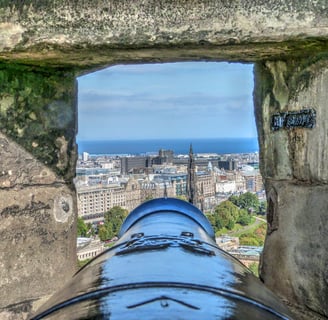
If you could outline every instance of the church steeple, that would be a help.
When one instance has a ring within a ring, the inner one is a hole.
[[[193,156],[193,152],[192,143],[190,145],[189,153],[189,157],[192,156]]]
[[[187,197],[189,202],[195,205],[197,204],[197,199],[196,180],[195,162],[194,158],[192,144],[190,144],[189,156],[187,172]]]

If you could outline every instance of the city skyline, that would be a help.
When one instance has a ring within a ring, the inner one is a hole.
[[[183,62],[176,63],[126,65],[119,65],[104,69],[78,78],[78,117],[79,127],[77,140],[99,140],[138,139],[198,138],[253,137],[257,136],[255,124],[252,93],[253,89],[253,65],[249,64],[209,62]]]

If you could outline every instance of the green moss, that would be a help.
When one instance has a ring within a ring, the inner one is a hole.
[[[0,121],[0,130],[22,146],[34,156],[45,164],[49,166],[61,176],[71,176],[73,171],[69,164],[65,167],[61,166],[57,166],[58,161],[59,149],[56,145],[56,139],[63,136],[69,144],[68,157],[75,157],[75,110],[76,106],[75,95],[75,79],[74,75],[53,70],[37,69],[15,66],[0,65],[0,101],[5,101],[8,103],[1,104]]]

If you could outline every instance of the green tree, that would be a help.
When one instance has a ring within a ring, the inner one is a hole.
[[[259,200],[256,194],[254,194],[250,192],[246,192],[246,193],[239,195],[241,196],[236,196],[234,195],[229,197],[229,201],[230,201],[237,206],[242,209],[244,209],[255,212],[255,213],[259,212],[260,204]]]
[[[239,212],[239,216],[237,222],[238,223],[242,225],[243,226],[249,225],[252,221],[252,217],[251,216],[246,209],[240,209]]]
[[[220,230],[224,227],[220,218],[217,214],[213,213],[214,214],[211,213],[207,214],[206,215],[214,230],[216,232]]]
[[[257,213],[265,215],[267,211],[267,201],[261,201],[260,204],[259,208],[259,212]]]
[[[216,207],[214,211],[216,222],[217,227],[222,227],[220,228],[227,227],[228,229],[232,229],[239,216],[239,211],[238,207],[228,200],[222,202]]]
[[[240,207],[239,200],[239,196],[233,195],[231,195],[228,200],[234,204],[238,207]]]
[[[256,214],[259,210],[259,206],[260,206],[259,200],[256,194],[250,193],[251,192],[247,192],[239,196],[239,207],[247,210],[251,210],[255,212]]]
[[[88,230],[87,233],[87,235],[88,237],[96,235],[95,234],[95,230],[92,224],[91,223],[87,223],[86,225]]]
[[[239,241],[241,245],[254,246],[260,246],[259,240],[253,234],[249,233],[245,234],[244,234],[239,237]]]
[[[233,229],[235,225],[235,221],[232,219],[231,218],[228,222],[227,226],[226,227],[227,229],[232,230]]]
[[[239,212],[238,207],[228,200],[221,202],[215,209],[215,213],[218,214],[222,218],[225,223],[223,224],[227,224],[229,219],[234,219],[232,220],[236,221],[239,215]]]
[[[98,230],[98,235],[101,241],[104,241],[111,238],[110,236],[111,236],[105,224],[103,225],[101,225]]]
[[[89,229],[88,228],[84,221],[81,217],[78,217],[77,220],[77,235],[80,237],[85,237],[89,235],[87,233]]]
[[[119,206],[115,206],[105,213],[105,223],[104,225],[107,230],[107,233],[108,239],[118,235],[118,233],[124,220],[127,216],[128,215],[128,211]]]
[[[210,213],[208,214],[206,214],[206,216],[210,223],[213,227],[214,229],[215,227],[216,222],[215,219],[215,215]]]

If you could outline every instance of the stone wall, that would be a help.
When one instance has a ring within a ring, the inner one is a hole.
[[[328,225],[327,221],[328,197],[328,151],[327,147],[328,133],[327,121],[328,117],[328,109],[326,105],[328,100],[328,60],[324,59],[317,60],[312,57],[304,60],[267,62],[256,65],[255,72],[256,84],[254,94],[261,153],[261,170],[264,177],[269,207],[268,212],[268,233],[265,244],[260,275],[266,285],[289,301],[308,308],[328,317],[328,257],[327,253],[328,241]],[[278,112],[298,111],[312,107],[316,111],[315,128],[298,128],[282,129],[274,131],[271,126],[272,116]]]
[[[60,72],[1,66],[0,71],[0,213],[1,220],[0,229],[0,318],[4,318],[3,311],[15,314],[28,313],[33,307],[34,302],[51,294],[69,279],[76,267],[76,199],[72,181],[74,175],[76,158],[75,146],[76,122],[75,116],[76,104],[76,89],[75,80],[72,75]]]
[[[123,1],[105,0],[62,0],[58,1],[46,0],[41,1],[29,0],[2,0],[0,4],[0,60],[16,61],[27,64],[51,64],[60,68],[67,67],[90,69],[114,63],[147,61],[151,62],[193,59],[204,59],[238,61],[254,61],[276,58],[289,55],[307,55],[317,50],[327,50],[328,25],[327,4],[325,0],[310,1],[296,0],[249,0],[237,1],[215,0],[169,0],[145,1],[127,0]]]

